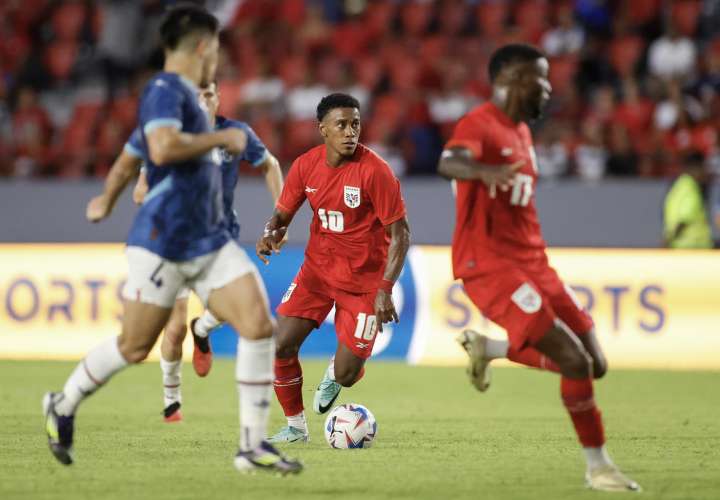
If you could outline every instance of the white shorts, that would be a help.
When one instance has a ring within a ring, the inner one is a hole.
[[[126,250],[129,267],[128,278],[122,293],[124,299],[171,308],[184,290],[192,289],[206,307],[210,292],[223,287],[234,280],[249,273],[255,273],[261,286],[262,282],[257,269],[243,249],[234,241],[230,241],[217,251],[186,261],[170,261],[141,247],[129,246]]]

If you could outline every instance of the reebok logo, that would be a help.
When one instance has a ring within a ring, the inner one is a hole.
[[[305,192],[311,194],[317,192],[318,190],[317,188],[313,188],[306,186],[305,188]]]

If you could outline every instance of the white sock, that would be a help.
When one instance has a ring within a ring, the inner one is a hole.
[[[167,361],[161,357],[160,362],[160,366],[163,374],[164,400],[164,407],[166,408],[173,403],[177,402],[181,403],[182,401],[180,385],[181,385],[181,374],[182,360],[172,361]]]
[[[335,381],[335,371],[334,367],[335,357],[333,356],[327,369],[327,375],[329,379]]]
[[[236,370],[236,378],[239,397],[240,411],[240,449],[244,451],[256,448],[266,437],[272,387],[274,376],[273,366],[274,358],[274,340],[270,338],[255,340],[251,340],[240,337],[238,343],[238,348]]]
[[[57,399],[55,407],[58,414],[65,416],[74,415],[81,401],[93,393],[99,387],[109,380],[114,374],[129,365],[118,349],[118,337],[112,337],[107,339],[90,351],[83,360],[79,363],[66,382],[63,391],[62,396]]]
[[[206,338],[211,330],[215,328],[222,323],[207,309],[206,308],[202,314],[196,322],[194,326],[194,334],[202,338]]]
[[[301,430],[307,435],[308,432],[307,424],[305,416],[304,411],[296,415],[287,417],[287,421],[289,426]]]
[[[605,445],[600,447],[583,447],[583,452],[585,456],[588,470],[592,470],[602,466],[613,466],[614,464],[606,450]]]
[[[509,348],[509,344],[508,340],[502,340],[490,338],[488,336],[486,346],[486,357],[489,359],[506,358]]]

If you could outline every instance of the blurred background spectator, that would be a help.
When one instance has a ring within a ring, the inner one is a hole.
[[[507,42],[528,42],[542,47],[549,56],[554,93],[544,119],[534,124],[539,172],[544,179],[576,176],[593,182],[608,176],[675,176],[681,171],[679,159],[691,151],[702,151],[709,164],[720,164],[718,145],[720,118],[720,0],[559,0],[211,0],[204,3],[217,14],[223,24],[221,62],[218,73],[222,113],[248,121],[287,167],[294,157],[319,141],[313,114],[319,98],[332,91],[352,92],[363,106],[364,141],[384,155],[398,175],[432,175],[443,144],[459,116],[490,97],[486,66],[492,50]],[[138,95],[146,79],[163,61],[157,49],[157,25],[169,0],[5,0],[0,7],[0,176],[58,176],[68,178],[104,175],[135,123]]]

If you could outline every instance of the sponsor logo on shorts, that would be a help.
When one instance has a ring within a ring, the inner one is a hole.
[[[350,208],[357,208],[360,204],[361,199],[360,194],[360,188],[351,186],[344,186],[344,201],[346,205]]]
[[[358,342],[355,344],[357,348],[363,349],[367,349],[369,346],[369,344],[367,343]]]
[[[291,297],[292,294],[297,286],[297,284],[293,282],[290,285],[285,293],[282,298],[281,301],[283,303],[287,302]]]
[[[522,311],[528,314],[532,314],[537,312],[540,310],[542,303],[541,295],[528,283],[524,283],[512,294],[511,299]]]

